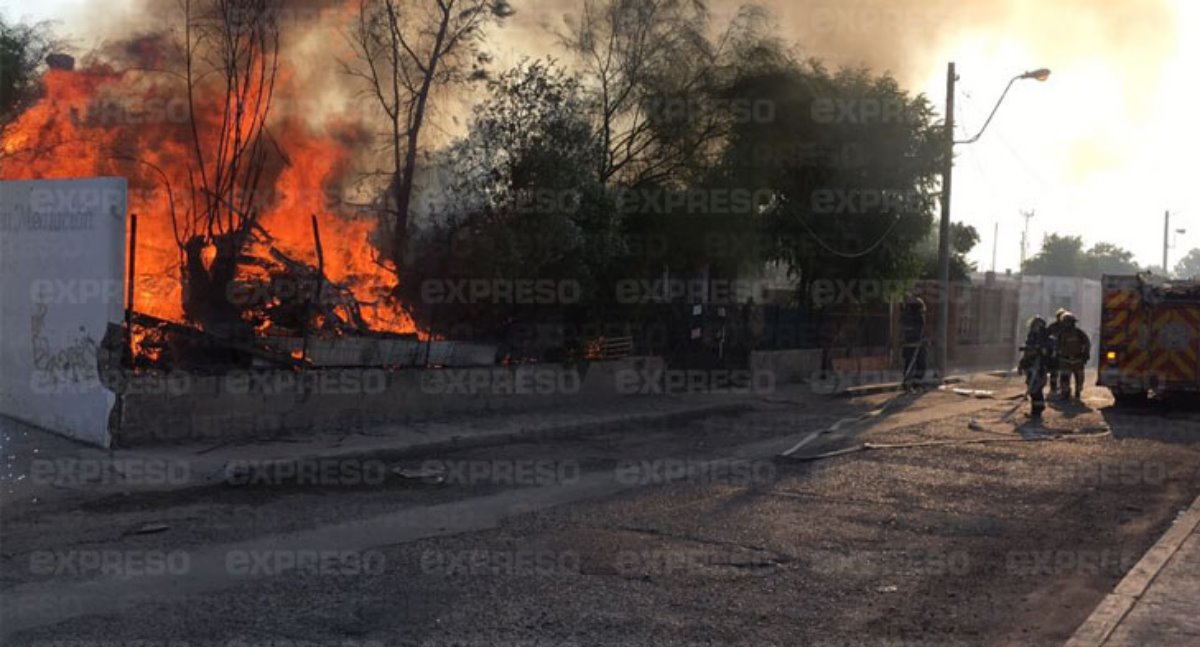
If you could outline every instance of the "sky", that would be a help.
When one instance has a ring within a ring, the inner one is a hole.
[[[1017,83],[979,143],[959,147],[955,172],[953,216],[977,226],[984,240],[973,256],[983,269],[990,269],[994,222],[1000,224],[997,270],[1018,266],[1022,210],[1034,210],[1029,229],[1034,251],[1046,232],[1081,235],[1088,244],[1106,240],[1130,250],[1143,265],[1161,265],[1164,211],[1172,211],[1171,229],[1186,228],[1188,233],[1173,237],[1170,266],[1188,250],[1200,246],[1200,202],[1196,190],[1196,154],[1200,149],[1200,122],[1195,118],[1200,102],[1200,3],[1184,0],[1173,4],[1177,11],[1175,43],[1156,65],[1123,69],[1103,52],[1061,60],[1036,58],[1017,36],[983,44],[966,36],[944,49],[939,58],[956,62],[960,78],[958,111],[959,139],[973,137],[1009,78],[1023,70],[1046,66],[1054,71],[1048,82],[1024,81]],[[920,87],[940,105],[945,97],[945,68],[931,71]]]
[[[959,140],[975,135],[1010,78],[1027,70],[1048,67],[1054,72],[1047,82],[1018,81],[980,142],[956,148],[953,219],[975,225],[982,239],[970,257],[983,270],[991,269],[994,243],[997,272],[1018,269],[1023,212],[1035,212],[1029,223],[1029,255],[1036,253],[1045,233],[1080,235],[1087,245],[1107,241],[1131,250],[1142,265],[1161,265],[1164,211],[1172,211],[1172,229],[1185,228],[1185,235],[1172,234],[1171,265],[1190,249],[1200,246],[1200,197],[1197,193],[1196,153],[1200,150],[1200,72],[1200,2],[1184,0],[887,0],[856,2],[828,0],[764,0],[779,15],[780,35],[799,44],[801,53],[823,58],[836,65],[863,64],[893,73],[905,88],[926,94],[941,113],[945,104],[946,62],[955,61],[958,72],[956,112]],[[56,19],[80,46],[94,43],[96,20],[119,21],[132,11],[133,0],[0,0],[0,8],[9,18]],[[577,5],[576,0],[510,0],[519,12],[495,47],[512,55],[550,40],[544,33]],[[718,17],[735,9],[737,3],[713,1]]]

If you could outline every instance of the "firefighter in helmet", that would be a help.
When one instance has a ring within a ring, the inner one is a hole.
[[[1054,351],[1054,344],[1049,335],[1045,319],[1039,315],[1032,318],[1029,324],[1025,345],[1020,348],[1023,352],[1019,365],[1020,370],[1024,372],[1027,386],[1027,393],[1031,403],[1031,416],[1036,417],[1041,415],[1045,407],[1045,388],[1049,364]]]
[[[1056,346],[1049,359],[1047,368],[1049,372],[1050,392],[1051,396],[1056,396],[1059,391],[1059,370]],[[1056,345],[1059,334],[1064,330],[1063,316],[1069,312],[1065,308],[1061,307],[1055,311],[1055,320],[1048,325],[1047,332]]]
[[[1071,397],[1072,376],[1074,379],[1074,399],[1080,400],[1083,388],[1084,368],[1091,353],[1091,342],[1087,335],[1078,328],[1076,317],[1068,311],[1062,316],[1063,327],[1056,340],[1056,351],[1059,374],[1060,395],[1064,399]]]

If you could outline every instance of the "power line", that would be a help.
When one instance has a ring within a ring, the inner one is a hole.
[[[842,252],[827,244],[808,224],[803,217],[799,218],[800,222],[818,244],[829,253],[841,258],[850,259],[855,259],[868,255],[881,245],[891,233],[899,223],[903,216],[898,214],[895,220],[881,236],[880,238],[864,250],[859,252],[853,253]]]

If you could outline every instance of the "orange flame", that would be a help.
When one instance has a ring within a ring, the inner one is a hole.
[[[0,146],[0,179],[55,179],[120,175],[129,180],[128,210],[139,218],[134,302],[137,311],[173,321],[183,321],[181,254],[176,238],[183,235],[171,218],[172,202],[181,219],[192,199],[190,189],[197,172],[186,100],[151,72],[120,72],[104,65],[92,65],[80,71],[51,70],[44,75],[45,95],[12,124]],[[272,119],[269,133],[286,157],[286,164],[265,179],[259,222],[274,240],[270,243],[292,258],[317,266],[310,216],[317,215],[326,275],[330,280],[349,287],[360,304],[365,322],[374,330],[411,334],[417,329],[403,307],[389,296],[396,277],[369,241],[376,224],[374,216],[348,212],[330,195],[340,184],[351,162],[350,144],[336,136],[354,132],[317,133],[293,117]],[[216,124],[224,110],[218,101],[198,96],[196,112],[200,134],[220,132]],[[296,89],[287,87],[289,75],[281,73],[276,92],[295,95]],[[266,249],[251,249],[252,254],[265,256]]]

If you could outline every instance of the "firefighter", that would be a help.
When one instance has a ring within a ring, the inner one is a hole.
[[[1065,400],[1071,398],[1071,384],[1073,376],[1075,381],[1074,398],[1078,401],[1081,397],[1083,388],[1084,368],[1090,355],[1091,343],[1087,335],[1077,327],[1077,318],[1068,311],[1062,318],[1063,326],[1056,340],[1057,365],[1060,373],[1059,377],[1060,397]]]
[[[926,361],[924,349],[924,336],[926,305],[920,297],[912,296],[905,301],[901,314],[901,320],[904,375],[902,383],[906,391],[914,389],[923,382],[926,368]]]
[[[1056,396],[1059,392],[1059,370],[1057,358],[1057,349],[1055,347],[1050,358],[1048,360],[1047,370],[1049,371],[1050,391],[1051,397]],[[1055,311],[1055,321],[1049,324],[1047,328],[1048,333],[1052,341],[1056,344],[1058,336],[1064,327],[1062,320],[1064,315],[1068,312],[1065,308],[1061,307]]]
[[[1029,324],[1025,345],[1020,348],[1023,352],[1019,365],[1020,370],[1024,372],[1027,386],[1027,394],[1031,403],[1031,417],[1040,417],[1045,407],[1045,389],[1049,363],[1054,351],[1054,344],[1049,335],[1045,319],[1039,315],[1032,318]]]

